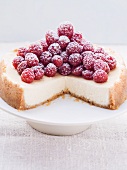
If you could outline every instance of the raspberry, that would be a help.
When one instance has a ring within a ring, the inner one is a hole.
[[[32,53],[27,53],[25,56],[25,60],[26,60],[29,67],[36,66],[39,64],[39,60],[37,56],[38,55],[36,55]]]
[[[100,59],[104,61],[106,61],[106,57],[105,54],[99,53],[95,53],[94,56],[95,61],[96,59]]]
[[[17,56],[20,56],[25,57],[25,56],[27,52],[27,48],[23,47],[19,48],[17,52]]]
[[[14,58],[12,62],[13,65],[16,70],[17,68],[17,67],[23,60],[24,62],[24,58],[22,56],[18,56]]]
[[[58,32],[58,34],[59,36],[64,35],[68,37],[70,40],[73,34],[74,30],[74,29],[72,24],[68,22],[65,22],[61,24],[60,25],[57,30]]]
[[[53,63],[50,63],[45,67],[44,72],[45,70],[45,75],[49,77],[51,77],[55,76],[56,72],[57,72],[57,68],[56,67]]]
[[[63,63],[63,58],[59,55],[54,55],[52,59],[53,64],[57,67],[60,67]]]
[[[36,66],[32,67],[32,68],[34,72],[35,78],[33,79],[38,80],[42,79],[43,75],[44,75],[44,71],[41,66]]]
[[[43,51],[43,52],[48,50],[48,45],[46,41],[44,40],[40,40],[40,43],[42,47]]]
[[[72,74],[76,76],[81,76],[82,74],[83,69],[83,65],[82,65],[72,68]]]
[[[40,62],[45,66],[51,62],[52,55],[49,51],[45,51],[45,53],[44,51],[40,57]]]
[[[35,77],[34,72],[32,69],[33,68],[27,68],[22,72],[21,77],[22,81],[26,83],[32,83],[33,82]]]
[[[110,69],[107,63],[101,60],[102,59],[97,59],[96,61],[95,59],[94,66],[94,71],[99,70],[99,69],[103,70],[108,73],[109,73]]]
[[[63,59],[63,62],[66,63],[67,63],[69,59],[69,55],[65,52],[67,51],[64,51],[60,54]]]
[[[39,63],[38,66],[40,66],[43,70],[44,66],[42,63],[41,63]]]
[[[90,42],[84,41],[82,42],[83,50],[84,51],[90,51],[94,52],[94,48],[92,44]]]
[[[49,45],[58,41],[59,37],[58,36],[55,32],[51,30],[52,31],[48,31],[45,36],[46,36],[46,41],[48,45]]]
[[[75,41],[79,43],[81,43],[82,39],[82,34],[78,32],[75,32],[72,37],[71,40],[71,41]]]
[[[50,45],[48,49],[50,53],[54,55],[62,53],[61,52],[61,48],[59,44],[58,43],[54,43]]]
[[[98,83],[103,83],[107,81],[108,79],[108,75],[104,70],[98,69],[100,70],[96,70],[93,75],[93,80]]]
[[[22,61],[18,66],[17,68],[17,72],[21,75],[22,72],[27,68],[28,68],[27,61]]]
[[[112,69],[116,68],[116,59],[111,56],[107,55],[106,57],[106,61],[108,64],[110,68],[110,70],[114,70]]]
[[[74,53],[70,55],[69,58],[69,63],[73,66],[77,66],[81,64],[82,62],[82,56],[78,53]]]
[[[95,59],[94,59],[93,55],[89,55],[88,53],[88,55],[84,56],[83,60],[83,64],[86,69],[89,70],[93,70],[94,68],[94,63]]]
[[[83,47],[76,42],[70,42],[67,47],[66,50],[68,54],[77,53],[81,53],[83,48]]]
[[[66,76],[70,74],[71,74],[71,66],[67,63],[63,63],[63,64],[59,69],[59,73],[62,75]]]
[[[99,47],[93,51],[96,53],[100,53],[105,54],[105,52],[103,48],[101,47]]]
[[[92,80],[93,78],[93,74],[94,72],[90,70],[85,70],[83,71],[82,72],[82,77],[87,80]]]
[[[32,53],[38,56],[38,57],[42,54],[43,50],[42,46],[40,44],[34,43],[36,44],[31,44],[28,49],[28,53]]]
[[[66,36],[60,36],[58,42],[58,43],[62,49],[65,49],[70,41],[68,37]]]
[[[94,58],[94,53],[91,51],[86,51],[81,54],[83,57],[83,58],[87,56],[88,58],[90,56]]]

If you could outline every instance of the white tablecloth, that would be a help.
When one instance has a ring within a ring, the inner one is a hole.
[[[19,118],[11,115],[4,111],[0,110],[0,170],[127,170],[127,113],[119,116],[119,117],[97,123],[93,124],[89,129],[79,134],[71,136],[54,136],[48,135],[38,132],[30,127],[25,120]],[[21,43],[11,44],[4,43],[0,45],[0,54],[4,54],[8,50],[15,46],[19,46]],[[127,57],[127,46],[110,46],[121,54]]]

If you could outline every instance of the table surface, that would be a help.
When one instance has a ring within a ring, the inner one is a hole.
[[[127,113],[119,116],[119,117],[97,123],[93,124],[89,129],[79,134],[71,136],[53,136],[41,133],[33,129],[28,125],[26,121],[20,118],[13,116],[8,113],[4,111],[0,110],[0,170],[50,170],[127,170]],[[20,47],[23,43],[0,43],[0,56],[12,49],[16,47]],[[107,45],[117,51],[121,56],[127,57],[127,45],[121,46],[123,45]]]

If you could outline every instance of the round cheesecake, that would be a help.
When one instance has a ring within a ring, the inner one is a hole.
[[[108,49],[109,50],[105,50],[108,54],[113,56],[117,62],[117,67],[109,73],[107,82],[103,83],[97,83],[91,80],[86,80],[81,77],[77,77],[72,75],[67,76],[63,76],[57,73],[55,77],[48,77],[44,76],[41,80],[38,81],[36,80],[30,84],[26,83],[22,81],[20,76],[15,69],[12,64],[13,59],[17,56],[15,51],[9,53],[5,55],[0,63],[0,97],[13,107],[17,109],[22,110],[33,108],[50,101],[58,97],[63,94],[69,94],[74,96],[84,101],[100,107],[111,109],[116,109],[126,100],[127,94],[127,70],[124,63],[122,58],[114,52]]]

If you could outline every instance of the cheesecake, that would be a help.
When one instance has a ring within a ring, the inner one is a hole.
[[[69,32],[64,32],[63,25],[59,27],[57,36],[54,36],[53,32],[48,32],[46,35],[46,39],[47,45],[44,41],[40,41],[41,48],[35,45],[29,45],[28,48],[17,49],[8,53],[4,55],[0,63],[0,97],[10,105],[15,108],[19,110],[24,110],[33,108],[55,99],[64,94],[69,94],[84,101],[99,107],[110,109],[116,109],[126,100],[127,94],[127,70],[125,66],[124,62],[121,56],[120,56],[110,49],[99,48],[95,45],[91,45],[91,44],[85,41],[85,45],[83,47],[84,40],[80,41],[81,37],[81,34],[75,33],[70,30],[74,27],[69,27]],[[115,61],[115,66],[108,62],[109,56],[112,56]],[[61,57],[65,51],[68,56],[61,59]],[[16,66],[15,58],[19,55],[18,62],[19,62]],[[94,59],[94,63],[92,63],[91,57],[92,55]],[[47,58],[43,58],[46,54]],[[28,51],[25,54],[25,49]],[[38,73],[38,67],[40,71]],[[66,28],[68,26],[66,23]],[[37,69],[35,72],[35,67]],[[19,65],[23,65],[22,67]],[[49,52],[51,55],[50,57]]]

